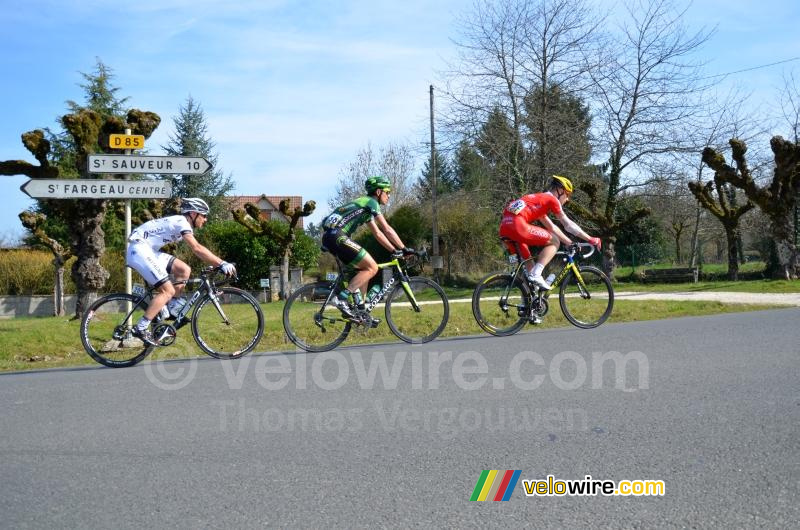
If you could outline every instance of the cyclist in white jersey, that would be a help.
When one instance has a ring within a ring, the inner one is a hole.
[[[151,220],[139,226],[131,233],[126,256],[126,264],[138,272],[146,282],[156,288],[156,292],[142,318],[134,327],[133,334],[149,345],[157,345],[148,326],[166,303],[172,317],[178,312],[185,301],[178,299],[186,284],[173,285],[170,274],[176,283],[188,279],[191,273],[191,268],[181,260],[160,250],[164,245],[174,242],[184,241],[198,258],[212,266],[219,266],[228,277],[236,274],[235,267],[218,257],[195,239],[192,231],[205,225],[209,212],[209,208],[206,202],[198,198],[185,198],[181,204],[181,214]]]

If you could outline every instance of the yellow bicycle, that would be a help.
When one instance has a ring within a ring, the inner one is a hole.
[[[288,337],[295,345],[309,352],[320,352],[333,349],[344,341],[353,325],[367,332],[373,325],[373,320],[365,317],[387,296],[384,313],[388,327],[397,337],[406,342],[416,344],[428,342],[437,337],[444,329],[449,317],[449,304],[446,294],[436,282],[425,277],[408,275],[407,270],[421,264],[427,257],[427,252],[421,251],[407,257],[405,265],[398,257],[389,262],[378,264],[379,269],[392,269],[392,274],[379,291],[367,299],[365,314],[349,317],[343,314],[332,301],[343,286],[346,278],[341,261],[337,257],[338,275],[331,281],[322,281],[306,284],[290,295],[285,304],[283,314],[284,329]]]
[[[549,309],[548,295],[559,287],[559,302],[563,313],[569,322],[578,327],[587,329],[597,327],[607,320],[613,308],[614,292],[610,280],[601,270],[593,266],[577,264],[575,260],[589,258],[594,252],[594,247],[587,243],[574,243],[556,254],[563,257],[564,265],[552,283],[552,290],[544,290],[529,281],[525,273],[525,263],[535,258],[522,261],[518,259],[519,252],[511,257],[516,257],[516,265],[512,272],[499,272],[488,275],[479,282],[473,293],[472,304],[473,314],[480,327],[488,333],[498,336],[512,335],[517,332],[528,322],[535,324],[540,322]],[[581,254],[580,250],[589,248],[589,252]]]

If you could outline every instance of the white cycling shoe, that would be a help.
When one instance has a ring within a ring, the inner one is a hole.
[[[549,283],[540,275],[527,275],[530,282],[545,290],[551,290],[553,286]]]

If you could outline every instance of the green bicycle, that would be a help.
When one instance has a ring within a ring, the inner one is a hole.
[[[379,291],[365,301],[367,314],[379,305],[386,295],[384,307],[386,322],[392,332],[403,341],[414,344],[425,343],[435,339],[443,330],[449,318],[449,305],[447,297],[441,287],[435,282],[425,277],[408,275],[405,269],[417,267],[428,257],[425,251],[418,251],[407,257],[405,266],[398,257],[389,262],[378,264],[380,270],[391,268],[392,274]],[[372,327],[372,318],[348,318],[334,305],[333,297],[344,287],[345,277],[343,263],[337,259],[338,273],[332,281],[320,281],[304,285],[289,296],[283,309],[283,325],[288,338],[296,345],[306,351],[319,352],[331,350],[343,342],[354,325],[365,333]]]
[[[594,253],[594,247],[587,243],[574,243],[556,254],[563,256],[564,265],[552,283],[552,290],[546,291],[527,280],[524,264],[534,258],[522,261],[518,259],[519,252],[508,256],[517,264],[512,272],[492,273],[481,280],[473,292],[472,304],[473,314],[480,327],[491,335],[506,336],[516,333],[528,322],[538,324],[549,310],[548,295],[559,286],[559,304],[566,319],[575,326],[586,329],[595,328],[607,320],[613,308],[614,292],[610,280],[601,270],[593,266],[575,264],[577,258],[586,259]],[[581,249],[592,249],[583,255]]]

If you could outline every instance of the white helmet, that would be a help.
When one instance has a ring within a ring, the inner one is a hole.
[[[192,212],[196,212],[202,215],[208,216],[209,212],[209,207],[207,203],[203,200],[199,198],[183,198],[181,204],[181,213],[184,214]]]

